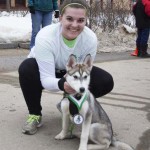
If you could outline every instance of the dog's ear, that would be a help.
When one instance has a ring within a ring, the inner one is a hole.
[[[83,62],[83,64],[91,68],[92,66],[92,59],[90,54],[87,54]]]
[[[67,70],[69,70],[69,68],[73,68],[76,64],[77,60],[76,62],[76,56],[72,54],[69,56],[69,58],[66,68],[67,66]]]

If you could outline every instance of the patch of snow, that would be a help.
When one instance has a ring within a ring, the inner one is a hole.
[[[101,33],[102,29],[98,29],[96,32],[98,39],[98,52],[120,52],[129,51],[133,51],[133,50],[135,47],[136,36],[136,32],[127,32],[126,28],[129,29],[131,28],[127,26],[126,27],[125,29],[124,25],[120,25],[118,28],[109,33],[107,32],[102,32]]]
[[[0,13],[0,43],[4,43],[21,42],[28,42],[30,41],[31,33],[31,28],[32,24],[31,23],[31,16],[29,12],[25,17],[22,17],[22,15],[13,13],[1,12]],[[96,32],[98,39],[98,52],[114,52],[131,51],[135,48],[136,34],[136,29],[123,24],[113,31],[109,33],[107,32],[102,32],[104,31],[100,28],[97,29]],[[59,21],[58,19],[53,19],[53,23],[55,23]],[[132,25],[133,23],[132,22],[133,16],[131,16],[130,18]]]
[[[132,28],[124,24],[123,25],[124,29],[129,33],[132,33],[134,34],[138,31],[134,28]]]

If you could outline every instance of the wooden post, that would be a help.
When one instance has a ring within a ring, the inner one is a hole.
[[[25,5],[27,8],[28,4],[27,0],[25,0]]]
[[[11,0],[11,7],[15,7],[15,0]]]
[[[8,0],[6,0],[6,9],[9,13],[10,9],[10,1]]]

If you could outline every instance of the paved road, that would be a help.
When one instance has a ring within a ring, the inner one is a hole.
[[[114,131],[116,138],[129,144],[137,150],[150,150],[150,91],[150,59],[141,59],[130,56],[128,52],[124,53],[105,53],[101,54],[101,57],[97,56],[95,65],[104,69],[111,73],[114,79],[115,83],[114,90],[113,88],[112,92],[103,97],[98,99],[108,114],[112,122]],[[55,107],[62,97],[62,93],[51,93],[47,91],[43,92],[42,100],[43,112],[43,126],[38,133],[32,136],[25,135],[21,133],[21,129],[22,125],[26,118],[28,113],[18,82],[18,75],[16,69],[20,63],[26,56],[28,52],[27,50],[16,50],[12,51],[8,50],[6,55],[6,52],[0,51],[0,92],[1,96],[0,115],[0,150],[61,150],[78,150],[79,141],[78,139],[58,141],[54,139],[55,135],[60,132],[61,126],[61,115]]]
[[[19,65],[26,57],[29,52],[27,49],[0,49],[0,72],[12,71],[17,69]],[[132,57],[130,56],[130,52],[125,52],[119,53],[113,52],[115,53],[101,53],[97,54],[96,58],[96,62],[103,62],[110,61],[123,60],[136,59],[136,57]]]

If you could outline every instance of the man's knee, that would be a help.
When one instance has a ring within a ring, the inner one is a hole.
[[[112,75],[104,70],[100,68],[94,66],[91,73],[91,77],[90,90],[96,98],[100,97],[107,94],[108,93],[113,89],[114,85],[114,83]]]
[[[29,58],[25,60],[20,64],[20,65],[18,69],[18,72],[20,76],[27,76],[25,77],[30,76],[34,76],[34,73],[35,75],[37,71],[38,73],[38,66],[36,60],[33,58]]]
[[[107,78],[105,78],[105,90],[106,94],[112,91],[112,90],[114,86],[114,82],[113,78],[111,74],[108,74]]]

